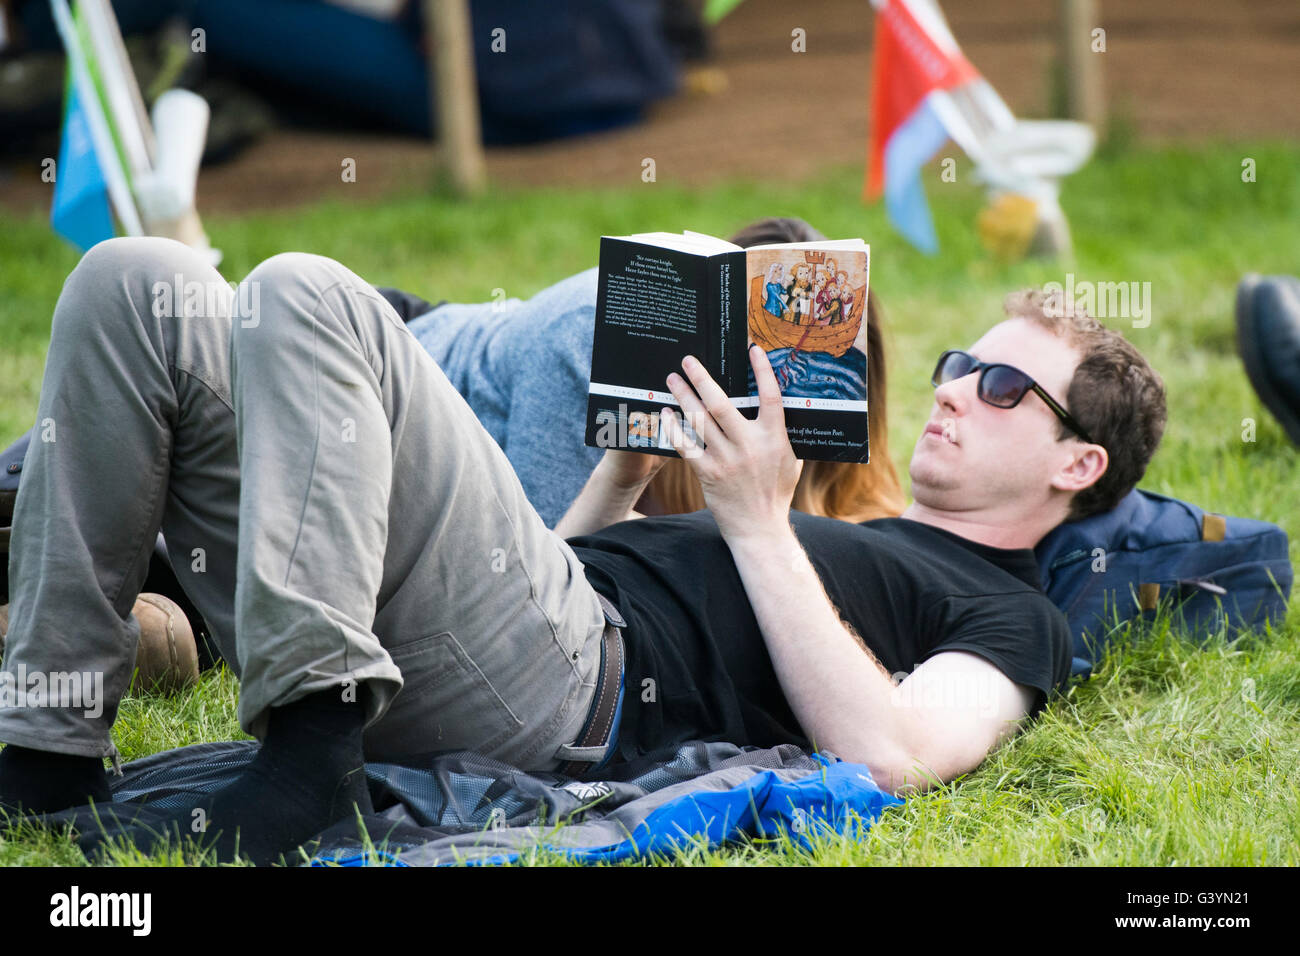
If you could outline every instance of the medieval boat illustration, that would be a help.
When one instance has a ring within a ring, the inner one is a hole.
[[[763,275],[755,275],[750,279],[748,321],[751,338],[766,352],[789,347],[797,352],[809,351],[824,352],[839,358],[846,352],[858,335],[866,299],[866,286],[851,287],[850,305],[847,310],[809,309],[801,303],[797,292],[788,292],[783,300],[776,296]],[[813,277],[805,286],[804,303],[810,298],[814,285],[824,274],[825,253],[810,251],[803,254],[804,263],[798,267],[799,272]],[[774,314],[770,305],[779,301],[782,312],[780,316]]]

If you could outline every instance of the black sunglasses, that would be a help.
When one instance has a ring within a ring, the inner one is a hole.
[[[931,378],[934,388],[981,370],[977,391],[980,400],[995,407],[1007,409],[1015,407],[1030,390],[1036,393],[1059,419],[1087,443],[1097,444],[1067,411],[1027,374],[1012,366],[999,363],[983,363],[968,353],[960,350],[947,350],[941,354]]]

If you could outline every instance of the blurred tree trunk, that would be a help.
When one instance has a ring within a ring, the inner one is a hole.
[[[431,38],[430,61],[430,102],[437,114],[437,138],[455,190],[465,196],[482,192],[486,185],[486,171],[482,145],[476,77],[468,0],[423,0],[425,21]]]
[[[1094,35],[1094,31],[1101,29],[1098,0],[1060,0],[1060,37],[1061,49],[1059,59],[1065,96],[1065,111],[1068,118],[1090,123],[1099,136],[1104,132],[1106,118],[1102,79],[1102,62],[1106,40],[1105,34]]]

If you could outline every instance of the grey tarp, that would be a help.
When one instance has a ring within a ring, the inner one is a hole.
[[[586,862],[612,861],[702,841],[713,846],[744,833],[767,832],[786,826],[798,833],[806,820],[844,821],[846,810],[865,826],[886,806],[901,802],[877,789],[863,766],[829,761],[789,745],[760,749],[691,741],[661,760],[622,767],[618,778],[584,783],[552,774],[526,773],[475,752],[438,753],[404,764],[370,763],[367,772],[376,814],[363,818],[372,846],[383,852],[369,859],[412,865],[439,865],[461,861],[500,862],[545,844]],[[126,763],[122,776],[113,778],[114,798],[120,812],[128,802],[137,820],[145,824],[196,804],[201,797],[231,783],[257,750],[255,741],[198,744]],[[341,863],[359,863],[366,848],[355,821],[337,824],[321,834],[315,858]],[[55,816],[75,821],[84,846],[94,845],[98,828],[88,807]]]

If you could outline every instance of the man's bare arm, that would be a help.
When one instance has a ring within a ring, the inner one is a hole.
[[[973,654],[954,651],[934,655],[898,685],[840,618],[792,531],[770,539],[748,538],[729,544],[785,695],[805,732],[818,747],[868,767],[878,785],[892,793],[919,792],[976,768],[993,748],[1015,730],[1032,705],[1036,690],[1013,683],[996,666]]]
[[[913,710],[921,726],[920,738],[928,744],[924,766],[927,772],[947,781],[976,768],[990,752],[1018,731],[1031,710],[1039,692],[1036,688],[1016,683],[989,661],[971,652],[956,650],[940,652],[922,663],[898,686],[899,705]]]
[[[788,524],[768,537],[741,537],[728,542],[783,691],[800,725],[816,747],[830,751],[843,759],[867,765],[879,786],[892,792],[900,787],[914,756],[912,715],[897,704],[897,685],[876,658],[848,630],[829,601],[821,582]]]

